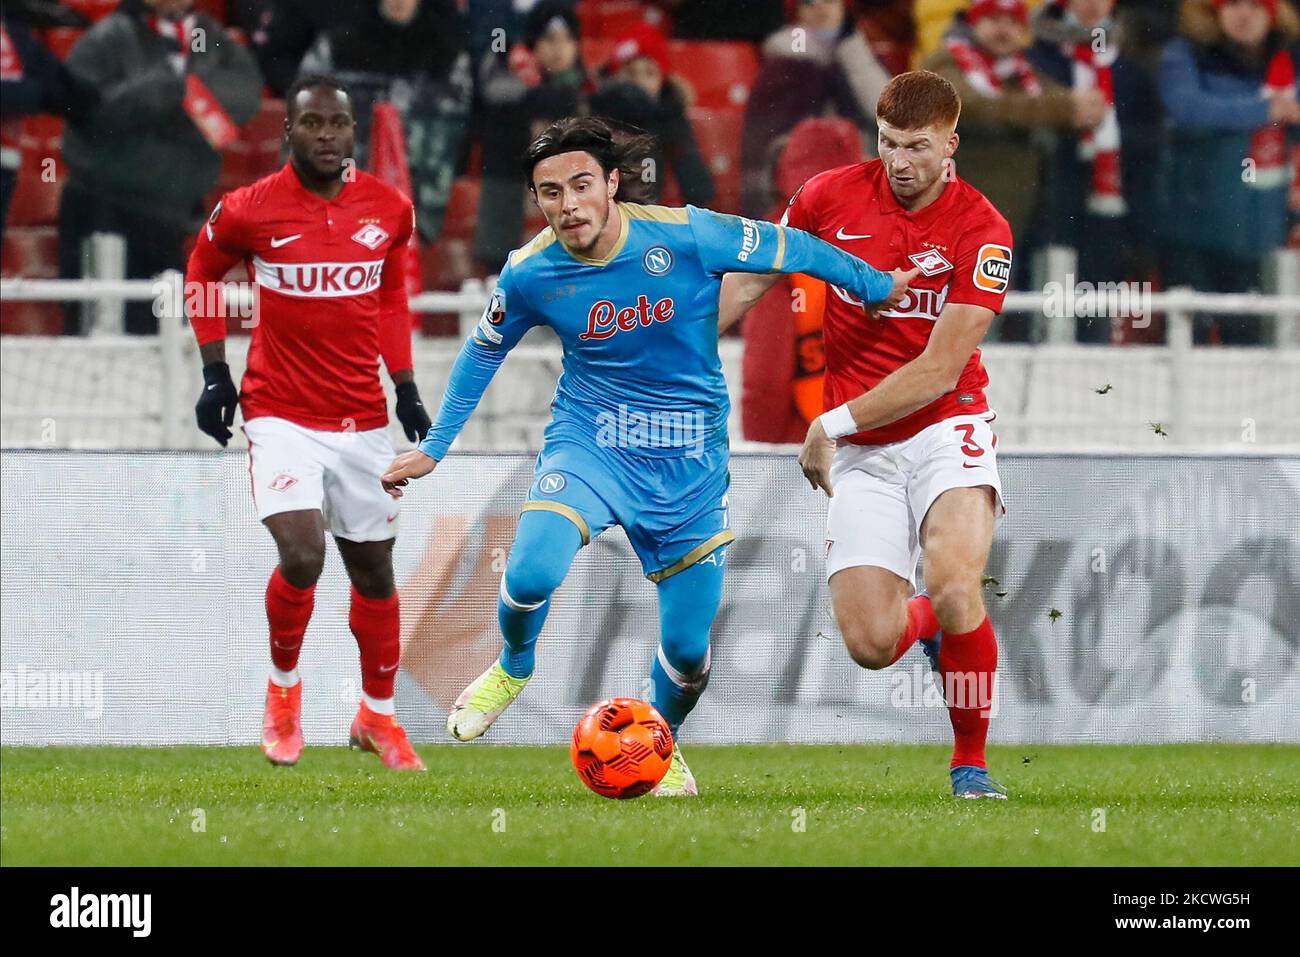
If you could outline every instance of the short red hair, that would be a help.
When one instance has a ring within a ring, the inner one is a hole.
[[[956,90],[950,82],[937,74],[926,70],[919,70],[902,73],[890,80],[879,97],[876,114],[878,119],[900,129],[914,130],[937,126],[955,127],[960,114],[961,102]]]

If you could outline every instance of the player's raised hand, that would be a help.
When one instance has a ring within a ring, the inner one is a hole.
[[[891,270],[891,275],[893,279],[893,288],[885,301],[877,305],[877,310],[890,309],[896,307],[907,293],[910,284],[920,272],[919,268],[914,268],[906,271],[898,269]]]
[[[381,477],[381,482],[386,492],[396,499],[403,496],[402,487],[406,486],[410,480],[422,477],[432,472],[439,461],[435,459],[415,448],[396,457],[387,470]]]
[[[829,476],[836,445],[834,441],[827,436],[821,421],[818,417],[810,424],[804,445],[799,458],[800,467],[813,489],[822,488],[830,498],[834,495]]]
[[[239,400],[238,391],[231,376],[228,364],[223,361],[214,361],[203,366],[204,388],[195,408],[197,424],[201,431],[217,440],[225,448],[232,435],[230,428],[233,424],[235,412]]]

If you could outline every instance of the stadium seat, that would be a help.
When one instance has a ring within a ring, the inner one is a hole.
[[[635,25],[648,20],[663,25],[663,15],[659,10],[647,7],[636,0],[583,0],[577,6],[582,36],[587,37],[612,39]]]
[[[57,222],[58,206],[66,171],[61,154],[63,123],[61,118],[43,115],[23,118],[21,137],[22,161],[9,211],[8,224],[14,226],[34,226],[51,225]],[[50,159],[54,161],[53,178],[49,175],[47,163]]]
[[[475,231],[481,185],[481,181],[477,178],[462,176],[454,180],[440,238],[472,239]]]
[[[473,258],[471,241],[463,238],[442,237],[438,242],[422,246],[420,256],[422,285],[425,290],[458,290],[464,280],[476,274]]]
[[[612,52],[613,46],[613,39],[608,37],[592,37],[584,36],[581,43],[582,59],[589,72],[594,73],[598,72],[608,60]]]
[[[741,107],[711,108],[695,106],[688,111],[698,144],[714,180],[716,196],[710,207],[721,212],[736,213],[740,211],[741,194],[740,144],[744,113]]]
[[[71,27],[57,27],[45,30],[43,36],[45,45],[61,60],[66,60],[74,47],[84,32],[82,29]]]
[[[114,12],[119,4],[119,0],[63,0],[64,5],[80,13],[92,22],[96,22]]]
[[[749,91],[759,70],[759,58],[753,45],[740,42],[671,41],[669,47],[671,70],[689,81],[696,94],[695,106],[711,108],[742,107],[748,99]]]
[[[52,226],[16,227],[11,225],[4,232],[3,247],[0,251],[0,275],[8,277],[39,278],[58,278],[58,252],[57,229]],[[0,313],[0,335],[57,335],[63,332],[63,311],[60,303],[7,301]]]

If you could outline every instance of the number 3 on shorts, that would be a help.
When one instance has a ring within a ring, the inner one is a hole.
[[[984,449],[977,444],[974,440],[975,425],[968,423],[962,423],[954,425],[954,430],[964,436],[964,440],[961,449],[965,455],[972,457],[978,457],[984,455]]]

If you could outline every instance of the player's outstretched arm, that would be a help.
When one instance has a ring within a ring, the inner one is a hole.
[[[718,332],[722,333],[741,319],[781,277],[780,273],[757,274],[743,273],[728,273],[723,276],[719,299],[719,315]]]
[[[908,281],[917,271],[884,273],[865,262],[799,229],[688,207],[689,220],[703,265],[712,273],[805,273],[843,289],[870,305],[884,307],[897,302],[906,291]],[[750,294],[758,288],[751,287]]]

